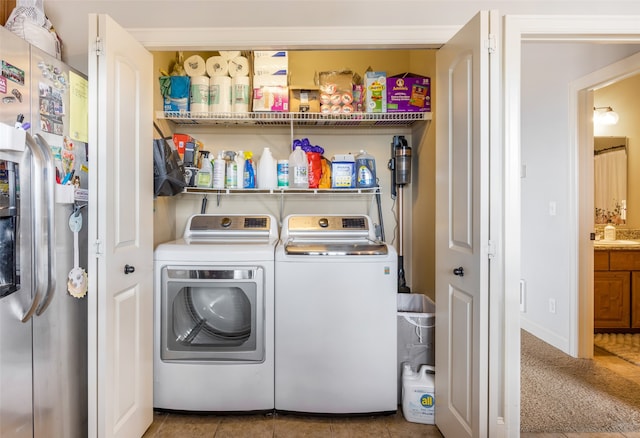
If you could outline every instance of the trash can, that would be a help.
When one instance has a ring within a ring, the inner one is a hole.
[[[423,365],[435,366],[435,303],[428,296],[418,293],[397,293],[397,338],[398,360],[397,368],[398,390],[398,404],[402,404],[402,369],[404,363],[409,363],[412,369],[417,370]]]

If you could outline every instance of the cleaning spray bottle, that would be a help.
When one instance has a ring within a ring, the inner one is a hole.
[[[244,174],[243,188],[255,188],[255,170],[253,162],[252,157],[253,156],[252,151],[245,151],[244,154],[245,161],[244,170],[243,174]]]
[[[210,160],[208,151],[202,151],[202,160],[201,167],[198,172],[196,178],[196,186],[202,188],[210,188],[212,185],[212,165]]]

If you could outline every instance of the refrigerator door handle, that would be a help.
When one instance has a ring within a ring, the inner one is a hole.
[[[31,205],[32,219],[31,229],[33,236],[32,254],[34,270],[33,268],[34,291],[31,303],[22,318],[22,322],[26,322],[31,319],[41,303],[43,298],[47,294],[48,286],[49,254],[47,246],[49,237],[48,233],[49,227],[45,215],[47,215],[46,185],[51,173],[46,164],[46,159],[42,149],[28,133],[25,142],[32,155],[30,173],[32,188],[32,201]]]
[[[35,141],[41,150],[44,161],[42,170],[44,182],[43,187],[44,203],[46,210],[46,229],[47,233],[46,238],[46,247],[48,274],[48,281],[45,296],[36,309],[36,315],[41,315],[47,308],[55,294],[56,283],[55,272],[55,250],[56,246],[55,237],[55,226],[54,222],[55,212],[55,167],[53,155],[50,146],[42,136],[35,134]]]

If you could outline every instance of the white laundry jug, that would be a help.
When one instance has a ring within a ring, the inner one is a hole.
[[[422,365],[417,373],[413,371],[410,364],[404,364],[402,376],[402,408],[403,414],[406,420],[411,422],[427,424],[435,424],[435,383],[434,378],[435,370],[434,366]]]

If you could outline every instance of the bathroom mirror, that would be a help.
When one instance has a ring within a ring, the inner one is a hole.
[[[627,137],[594,137],[594,186],[595,224],[607,224],[610,220],[613,224],[620,225],[626,223],[627,203]]]

